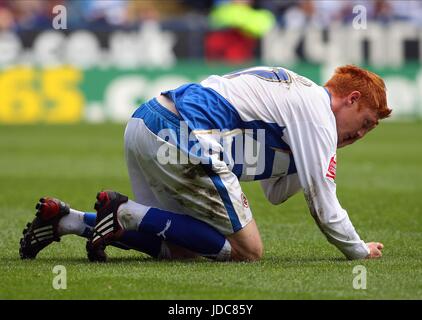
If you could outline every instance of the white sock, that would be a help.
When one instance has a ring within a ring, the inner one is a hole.
[[[118,213],[117,217],[119,222],[125,230],[133,230],[137,232],[139,225],[147,212],[151,207],[145,206],[141,204],[135,202],[129,199],[128,202],[121,204],[118,209]]]
[[[224,244],[222,248],[216,257],[216,260],[219,261],[229,261],[231,258],[231,246],[230,242],[226,239]]]
[[[64,216],[58,223],[58,232],[60,236],[64,235],[69,234],[83,235],[87,228],[92,229],[92,227],[88,226],[84,221],[84,215],[85,213],[71,208],[69,214]]]

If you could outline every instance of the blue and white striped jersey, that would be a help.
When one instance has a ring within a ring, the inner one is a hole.
[[[190,129],[200,141],[206,141],[215,129],[220,132],[220,144],[226,146],[219,151],[230,156],[224,158],[224,162],[240,180],[260,180],[267,198],[273,203],[281,203],[302,188],[313,216],[323,232],[331,243],[335,244],[349,258],[362,258],[368,255],[369,250],[356,232],[346,212],[340,205],[336,195],[335,174],[337,139],[336,121],[330,105],[330,96],[324,87],[319,86],[310,80],[291,71],[280,67],[254,67],[222,76],[212,75],[198,84],[188,84],[176,89],[164,93],[173,100],[179,113]],[[242,161],[235,161],[239,155],[235,151],[235,137],[243,135],[243,145],[249,133],[258,143],[256,149],[258,161],[252,165]],[[264,135],[266,139],[259,139],[260,132]],[[227,144],[221,143],[228,140]]]

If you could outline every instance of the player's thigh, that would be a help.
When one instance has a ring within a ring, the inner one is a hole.
[[[169,163],[164,165],[153,159],[140,165],[149,168],[144,170],[145,179],[157,200],[157,207],[164,210],[189,215],[208,224],[213,227],[225,236],[230,235],[240,230],[249,224],[252,219],[252,214],[245,196],[242,191],[236,176],[231,173],[227,176],[214,174],[201,164],[191,164]]]
[[[178,213],[189,215],[210,225],[226,236],[234,233],[240,230],[248,224],[252,218],[252,214],[247,202],[241,200],[247,198],[243,195],[240,185],[235,186],[235,181],[230,181],[209,173],[207,169],[200,164],[172,164],[162,165],[159,163],[152,161],[148,164],[151,166],[155,164],[155,169],[146,171],[146,179],[150,182],[150,186],[154,193],[161,209],[167,210]]]
[[[125,142],[128,167],[135,195],[138,201],[147,205],[177,213],[189,215],[210,225],[226,236],[233,234],[246,227],[252,219],[252,214],[246,197],[243,193],[237,177],[228,168],[224,169],[224,163],[217,169],[212,166],[197,163],[176,161],[180,148],[160,138],[147,127],[148,120],[132,119],[128,124],[125,134]],[[175,161],[163,161],[159,156],[164,148],[169,155],[176,155]]]
[[[144,149],[139,149],[139,137],[142,136],[148,139],[152,138],[145,134],[145,128],[139,119],[131,119],[127,125],[125,132],[125,158],[127,166],[129,178],[131,183],[132,189],[136,202],[140,203],[147,206],[156,207],[158,203],[157,199],[152,191],[144,173],[145,167],[144,163],[149,162],[142,157],[149,151]]]

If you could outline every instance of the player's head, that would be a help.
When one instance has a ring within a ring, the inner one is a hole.
[[[352,143],[361,138],[368,132],[377,126],[379,120],[386,118],[391,114],[392,110],[387,107],[386,89],[384,81],[376,74],[353,65],[346,65],[336,69],[334,74],[328,81],[325,86],[332,95],[331,106],[336,119],[338,138],[338,147],[342,147]]]

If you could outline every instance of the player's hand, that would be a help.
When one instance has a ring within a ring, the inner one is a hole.
[[[377,242],[369,242],[371,243],[366,243],[370,251],[369,255],[365,258],[370,259],[375,259],[380,258],[382,257],[382,253],[381,251],[384,247],[385,246],[381,243]]]

